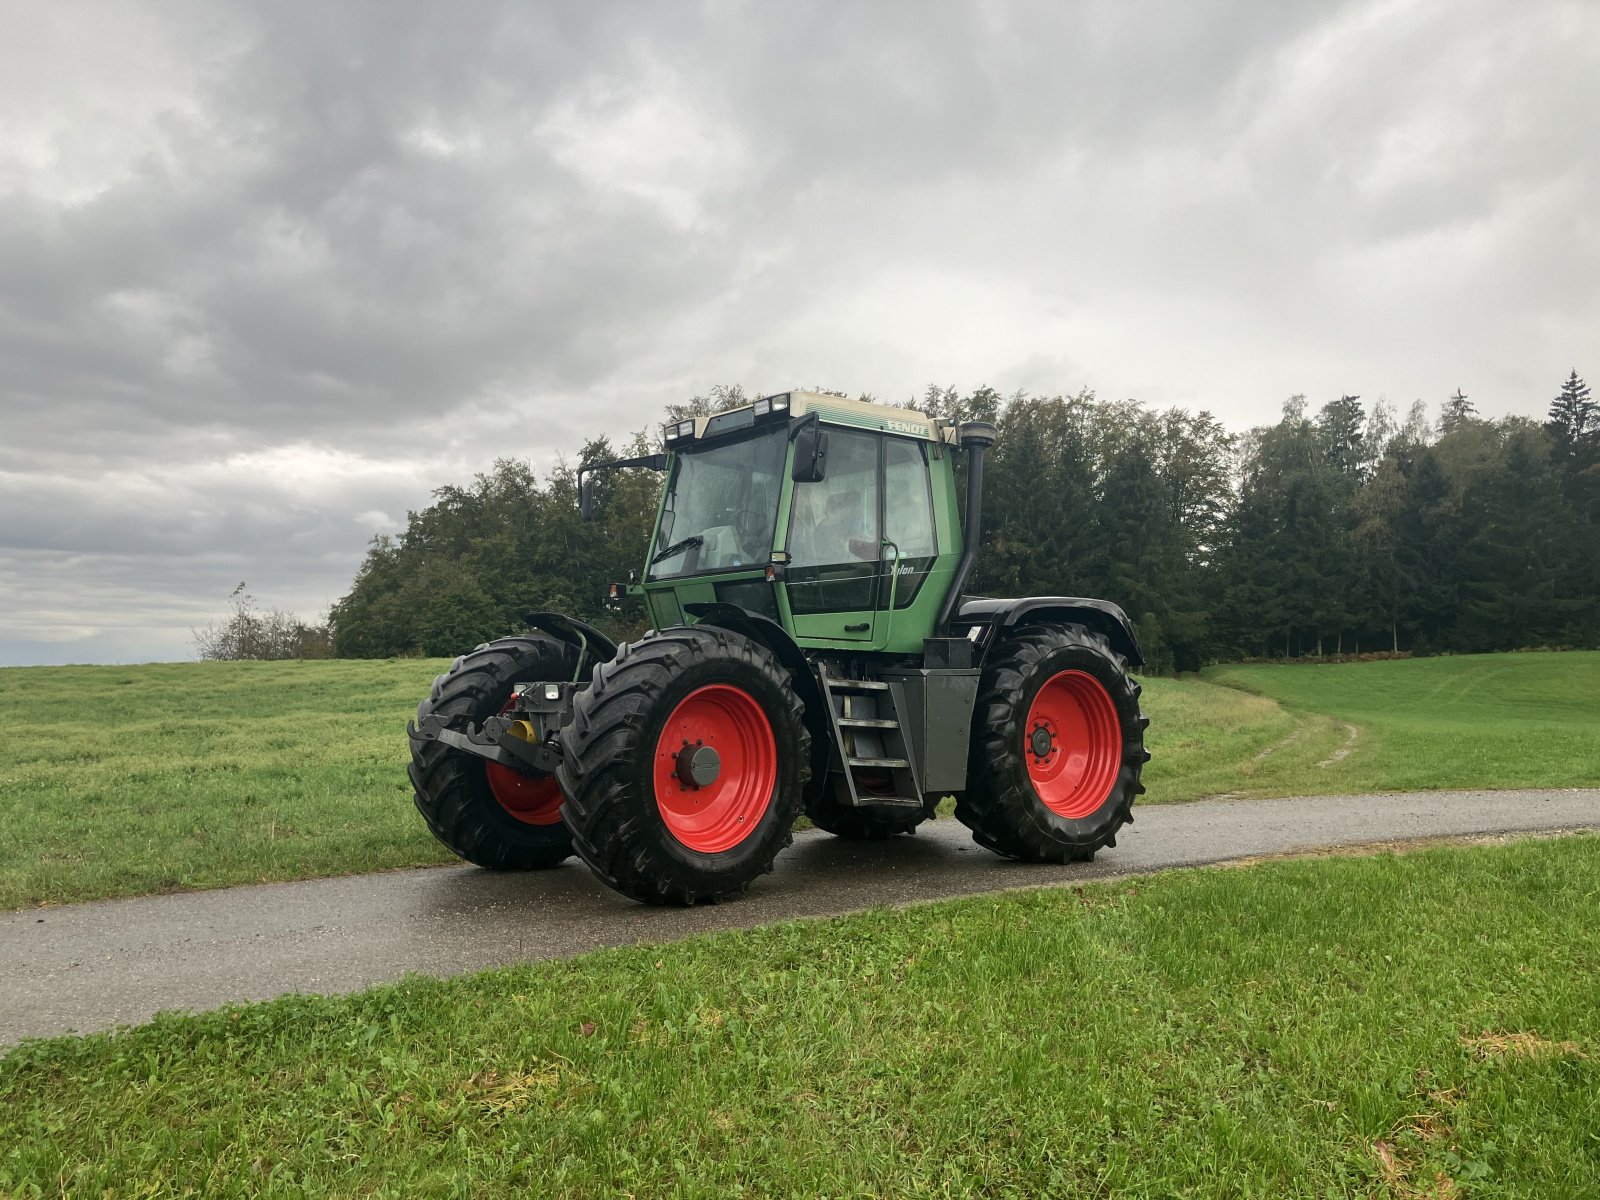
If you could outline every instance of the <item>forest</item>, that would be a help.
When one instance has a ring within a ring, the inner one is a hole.
[[[986,472],[981,553],[970,592],[985,595],[1063,594],[1105,597],[1128,611],[1152,671],[1192,670],[1215,661],[1383,653],[1479,652],[1538,646],[1600,646],[1600,413],[1575,369],[1552,400],[1546,420],[1482,416],[1459,388],[1434,419],[1420,400],[1405,415],[1347,394],[1315,408],[1302,395],[1288,399],[1276,424],[1231,433],[1210,414],[1098,398],[1090,391],[1048,397],[931,387],[911,406],[952,420],[989,419],[1001,427]],[[452,655],[519,628],[527,612],[565,611],[621,635],[638,632],[641,612],[606,600],[607,585],[641,566],[661,479],[647,470],[602,474],[593,522],[577,518],[576,466],[657,449],[653,434],[641,432],[624,445],[597,438],[540,479],[526,461],[501,459],[469,484],[442,486],[399,535],[375,537],[351,588],[330,612],[334,649],[339,656]],[[666,410],[667,421],[749,402],[741,387],[722,387]]]

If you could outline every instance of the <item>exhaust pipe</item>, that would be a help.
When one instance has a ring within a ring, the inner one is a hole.
[[[967,421],[958,426],[959,443],[968,453],[968,466],[964,521],[964,550],[937,616],[935,627],[940,635],[948,636],[949,626],[959,606],[962,594],[977,559],[981,530],[983,472],[986,450],[997,439],[998,431],[993,423],[981,421]]]

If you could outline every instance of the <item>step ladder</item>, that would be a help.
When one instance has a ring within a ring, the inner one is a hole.
[[[817,667],[827,700],[833,738],[833,765],[839,800],[853,807],[921,808],[924,802],[902,727],[902,701],[897,689],[884,681],[855,679],[829,674],[825,663]]]

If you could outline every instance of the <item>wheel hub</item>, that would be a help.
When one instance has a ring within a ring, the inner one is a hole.
[[[716,781],[719,776],[721,767],[720,757],[715,749],[700,742],[692,743],[685,741],[682,748],[676,756],[675,775],[689,789],[699,789]]]
[[[1029,747],[1032,754],[1035,758],[1042,761],[1048,759],[1054,751],[1054,739],[1051,731],[1045,724],[1040,724],[1033,731],[1030,737]]]

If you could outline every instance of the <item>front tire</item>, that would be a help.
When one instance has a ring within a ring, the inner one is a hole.
[[[810,739],[803,722],[803,706],[785,669],[765,647],[737,633],[704,625],[650,631],[597,669],[591,687],[576,697],[572,718],[561,728],[564,759],[559,775],[568,799],[562,811],[576,851],[600,880],[625,895],[648,904],[688,904],[745,890],[754,878],[773,869],[775,855],[790,842],[810,764]]]
[[[462,859],[487,868],[503,870],[543,869],[556,866],[572,854],[571,838],[560,817],[563,797],[556,775],[527,775],[448,746],[412,736],[409,772],[418,809],[434,836]],[[430,715],[446,717],[448,726],[462,732],[468,722],[478,727],[507,708],[515,683],[571,680],[579,662],[577,649],[545,633],[494,640],[455,660],[448,672],[437,677],[427,698],[418,706],[417,725]]]
[[[958,800],[955,816],[972,830],[975,842],[1005,857],[1032,862],[1090,861],[1099,847],[1114,846],[1116,832],[1130,820],[1134,798],[1145,791],[1139,777],[1149,756],[1142,743],[1148,720],[1139,709],[1140,685],[1129,677],[1125,660],[1111,650],[1105,638],[1077,624],[1028,626],[1009,635],[995,650],[982,675],[974,720],[968,789]]]

